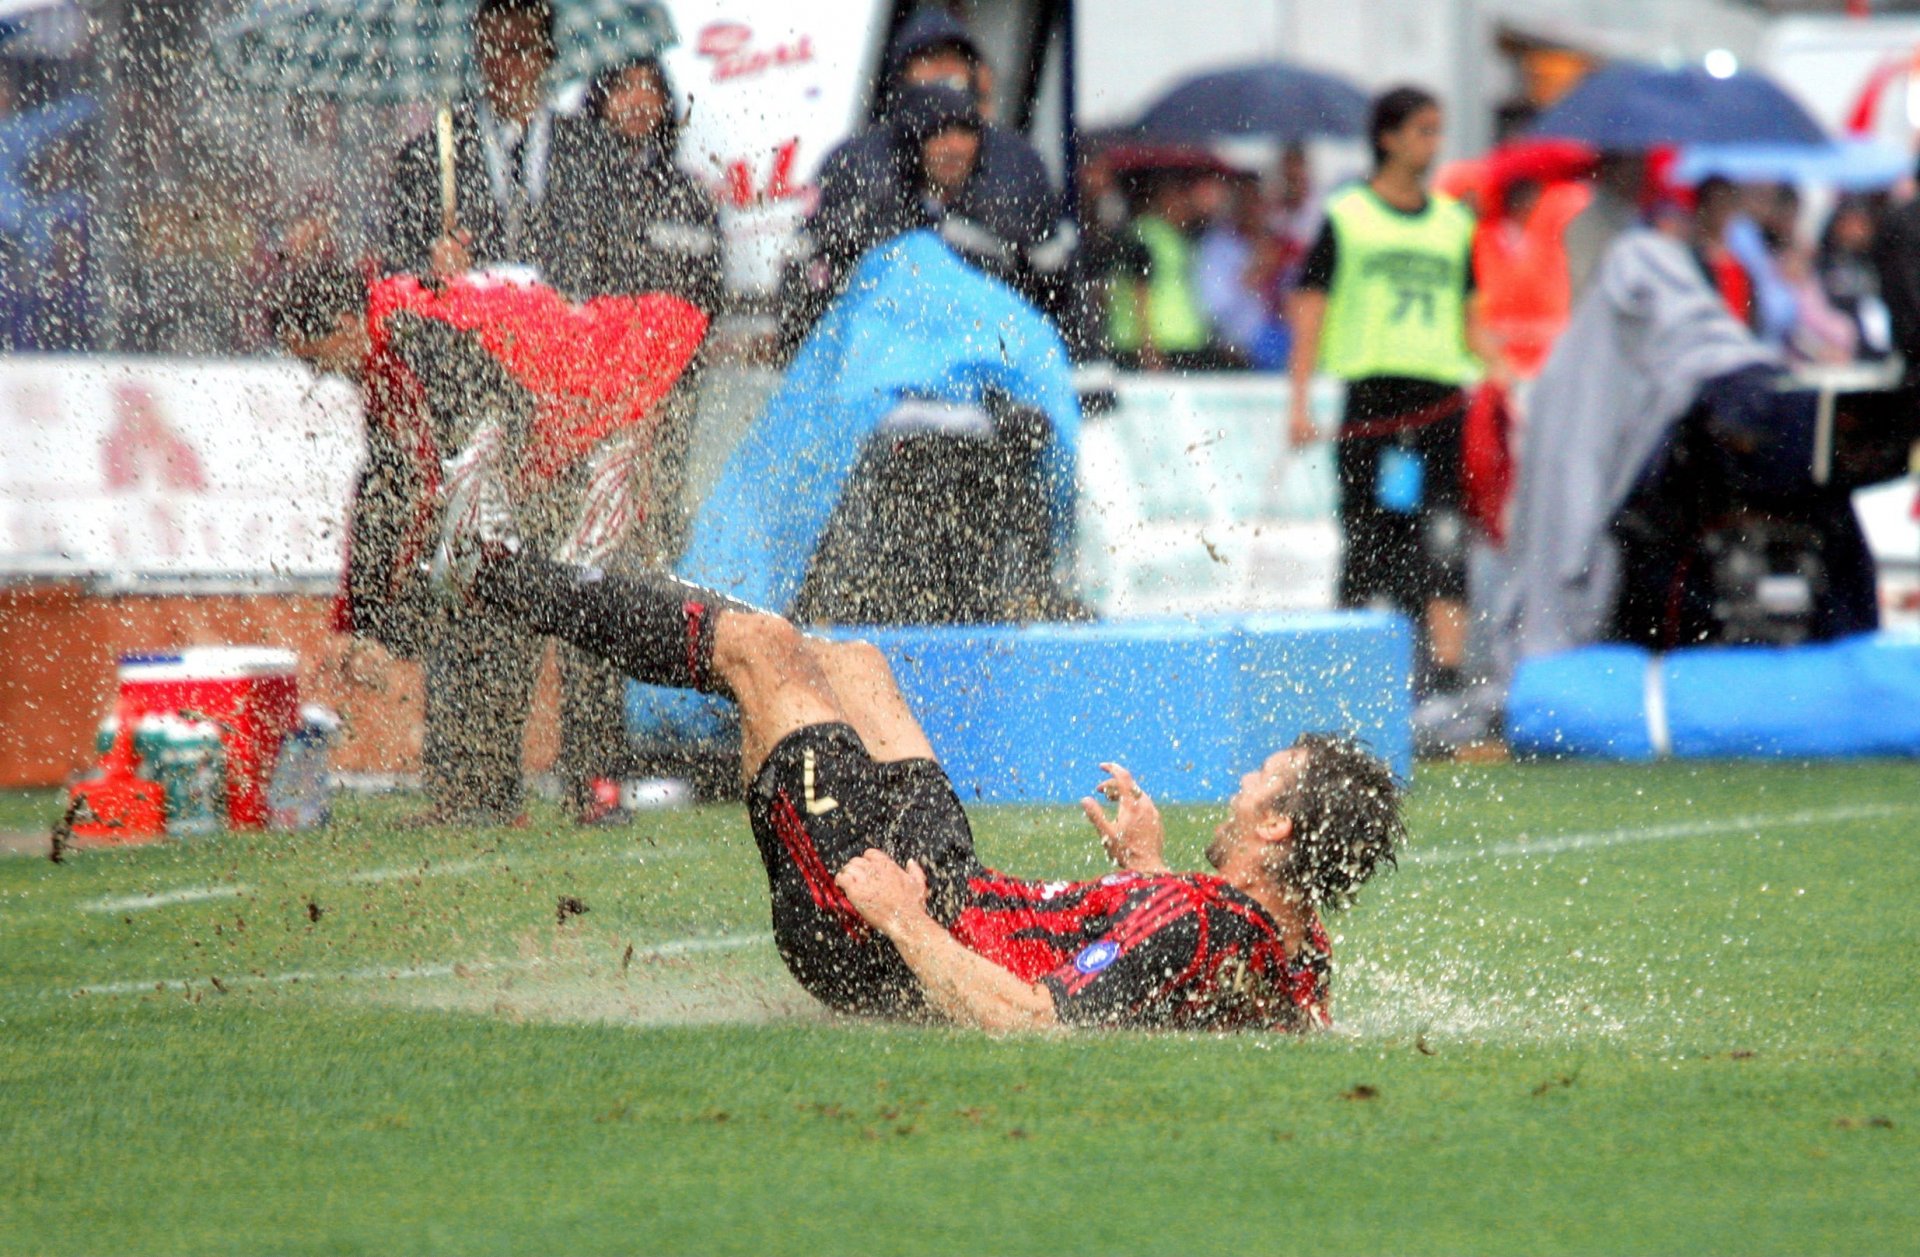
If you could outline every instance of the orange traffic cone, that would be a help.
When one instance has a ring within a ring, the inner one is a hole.
[[[63,828],[67,830],[66,844],[75,847],[134,845],[161,840],[165,834],[165,795],[162,785],[135,775],[134,707],[123,699],[119,707],[117,736],[102,763],[100,774],[73,785]]]

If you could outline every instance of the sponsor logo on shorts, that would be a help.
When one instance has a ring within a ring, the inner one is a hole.
[[[1120,945],[1110,939],[1099,941],[1089,945],[1079,953],[1074,962],[1076,969],[1081,973],[1090,975],[1098,973],[1109,967],[1120,954]]]

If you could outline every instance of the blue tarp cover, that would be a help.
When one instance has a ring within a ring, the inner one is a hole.
[[[1623,645],[1593,646],[1529,660],[1518,669],[1508,698],[1508,741],[1515,753],[1637,760],[1667,755],[1686,758],[1793,758],[1920,755],[1920,636],[1880,633],[1797,647],[1700,647],[1662,655]]]
[[[786,612],[796,598],[817,545],[867,439],[890,410],[910,399],[978,405],[994,390],[1047,414],[1054,437],[1042,456],[1058,555],[1072,554],[1079,412],[1067,348],[1048,319],[1007,286],[966,264],[935,233],[919,230],[870,250],[801,347],[782,383],[726,463],[718,482],[694,518],[679,576],[758,606]],[[636,732],[678,740],[719,735],[728,726],[726,707],[688,693],[647,688],[629,706]]]

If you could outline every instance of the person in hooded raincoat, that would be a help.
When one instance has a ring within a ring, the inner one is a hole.
[[[819,175],[820,200],[795,246],[795,258],[783,284],[783,342],[791,350],[841,288],[854,265],[871,247],[912,230],[931,227],[964,259],[1008,283],[1053,319],[1078,358],[1088,344],[1089,316],[1077,266],[1078,236],[1038,154],[1024,138],[992,121],[985,57],[964,24],[941,10],[923,10],[907,20],[889,49],[879,121],[827,154]],[[942,154],[928,154],[928,143],[951,131],[976,137],[971,147],[954,139]],[[950,181],[934,170],[943,160],[955,169]]]

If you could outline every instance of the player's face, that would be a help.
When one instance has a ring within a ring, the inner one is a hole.
[[[1305,767],[1308,751],[1295,747],[1280,751],[1270,756],[1258,767],[1241,778],[1239,788],[1228,802],[1228,818],[1218,826],[1206,853],[1209,863],[1218,870],[1224,868],[1252,844],[1260,844],[1276,813],[1276,805],[1294,790]]]
[[[1430,105],[1414,111],[1399,128],[1382,136],[1382,146],[1391,161],[1418,176],[1424,176],[1431,168],[1437,155],[1443,133],[1443,117],[1439,107]]]

